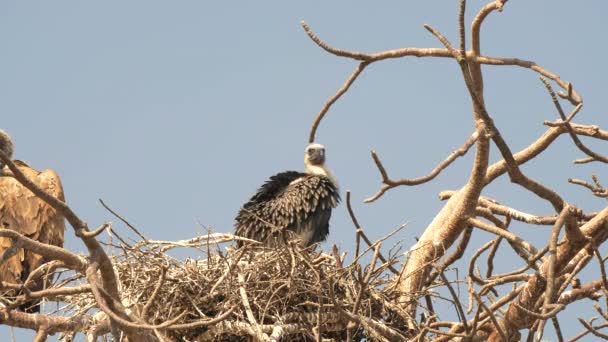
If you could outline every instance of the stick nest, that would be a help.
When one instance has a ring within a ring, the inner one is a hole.
[[[406,315],[394,304],[398,295],[392,285],[393,273],[389,273],[388,267],[396,262],[394,256],[382,264],[379,259],[381,241],[377,242],[355,258],[350,264],[344,265],[345,255],[340,256],[335,247],[331,255],[291,242],[285,246],[270,248],[253,243],[237,249],[219,244],[237,238],[228,234],[211,234],[184,241],[143,241],[133,246],[119,245],[121,252],[113,256],[114,266],[120,280],[123,305],[134,315],[141,318],[149,325],[164,325],[157,330],[177,341],[247,341],[251,340],[292,341],[345,340],[349,334],[354,340],[404,340],[408,335],[405,327]],[[96,331],[95,335],[109,335],[107,316],[99,310],[91,293],[85,293],[64,297],[59,300],[69,304],[57,311],[74,316],[85,316],[91,322],[87,332]],[[184,247],[195,248],[204,253],[202,258],[181,260],[170,255]],[[58,286],[67,286],[65,280]],[[361,260],[369,261],[363,266]]]

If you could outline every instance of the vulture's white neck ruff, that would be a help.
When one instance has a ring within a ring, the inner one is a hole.
[[[325,164],[321,165],[313,165],[305,161],[305,167],[306,165],[305,171],[306,173],[316,175],[321,175],[326,177],[330,179],[336,188],[340,187],[336,179],[333,175],[331,171],[327,168]]]

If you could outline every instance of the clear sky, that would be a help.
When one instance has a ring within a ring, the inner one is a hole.
[[[327,54],[311,42],[298,23],[304,19],[321,38],[336,47],[371,52],[402,47],[439,47],[440,43],[421,26],[427,22],[456,42],[457,1],[366,1],[255,2],[147,1],[5,1],[0,3],[0,126],[14,136],[17,157],[39,168],[54,168],[62,177],[68,202],[93,228],[109,219],[117,230],[127,230],[97,203],[100,197],[152,239],[185,239],[204,232],[200,225],[229,233],[237,210],[268,176],[287,169],[300,169],[311,121],[325,101],[338,89],[357,63]],[[380,187],[379,175],[368,153],[376,148],[393,178],[423,176],[472,134],[471,105],[458,68],[453,60],[408,58],[377,63],[368,68],[349,92],[334,106],[318,131],[317,140],[327,146],[328,162],[344,190],[351,190],[359,219],[372,238],[379,238],[406,221],[410,226],[397,237],[407,251],[443,204],[436,198],[439,191],[461,187],[468,177],[472,156],[462,158],[430,184],[392,190],[372,205],[361,202]],[[600,0],[588,1],[511,0],[502,13],[495,13],[487,20],[482,33],[482,53],[493,56],[514,57],[533,60],[572,82],[584,98],[585,106],[575,121],[608,127],[606,87],[606,42],[608,2]],[[484,67],[487,105],[505,139],[516,152],[544,132],[543,120],[553,120],[558,116],[535,72],[509,67]],[[607,205],[585,191],[566,182],[568,177],[588,179],[595,172],[608,184],[605,165],[572,166],[571,161],[583,156],[564,135],[541,157],[522,168],[526,173],[559,191],[566,200],[592,212]],[[551,214],[551,207],[502,178],[483,193],[510,205],[539,214]],[[327,247],[334,243],[348,251],[354,244],[353,228],[343,204],[334,211]],[[582,330],[573,317],[594,315],[588,302],[584,311],[559,313],[567,338]],[[549,228],[513,226],[513,231],[541,246],[548,240]],[[505,250],[499,270],[513,269],[522,262]],[[84,253],[84,246],[68,230],[66,248]],[[492,237],[476,231],[471,251]],[[468,1],[468,20],[485,1]],[[588,143],[600,152],[607,153],[606,144]],[[17,331],[18,341],[30,339],[32,335]],[[586,280],[596,279],[598,273],[588,272]],[[6,336],[7,328],[0,327],[0,336]]]

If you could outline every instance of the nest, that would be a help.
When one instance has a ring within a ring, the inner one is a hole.
[[[186,241],[143,241],[133,246],[119,245],[121,252],[113,257],[116,272],[120,280],[123,305],[151,325],[163,325],[159,329],[169,338],[180,341],[220,341],[279,340],[290,341],[345,340],[348,335],[355,340],[404,340],[407,333],[405,326],[405,314],[395,305],[397,293],[391,285],[395,275],[389,271],[396,258],[385,259],[380,253],[380,241],[371,246],[347,265],[334,246],[333,254],[326,254],[311,247],[305,248],[294,242],[278,247],[261,247],[254,243],[235,249],[220,244],[236,237],[226,234],[210,234]],[[63,314],[87,316],[90,323],[89,331],[96,329],[96,335],[110,334],[106,315],[98,310],[93,295],[89,292],[60,298],[69,305],[62,307]],[[204,253],[202,258],[181,260],[171,256],[176,248],[196,248]],[[367,266],[360,263],[363,259],[368,260]],[[75,279],[66,279],[64,284]]]

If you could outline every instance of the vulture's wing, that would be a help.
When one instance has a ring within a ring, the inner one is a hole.
[[[245,207],[249,207],[260,203],[267,202],[274,199],[279,194],[285,190],[292,182],[299,178],[306,176],[306,174],[300,172],[294,171],[285,171],[270,177],[260,188],[244,206]]]
[[[285,172],[272,177],[248,203],[241,209],[236,219],[236,234],[250,238],[258,241],[265,242],[272,236],[276,236],[283,232],[293,232],[307,245],[324,240],[328,232],[328,224],[331,214],[331,209],[335,207],[339,200],[338,190],[328,177],[313,175],[309,175],[297,172]]]
[[[57,246],[63,246],[65,225],[63,216],[59,215],[55,210],[18,182],[18,181],[7,172],[0,179],[0,225],[4,228],[13,230],[40,242]],[[47,262],[41,255],[25,250],[19,250],[16,254],[0,266],[0,280],[15,283],[21,283],[26,280],[30,272]],[[60,179],[54,171],[48,170],[40,172],[31,168],[23,162],[15,161],[22,172],[44,190],[63,201],[64,195]],[[0,254],[12,245],[10,239],[0,238]],[[30,290],[39,290],[45,286],[44,281],[38,280]]]

